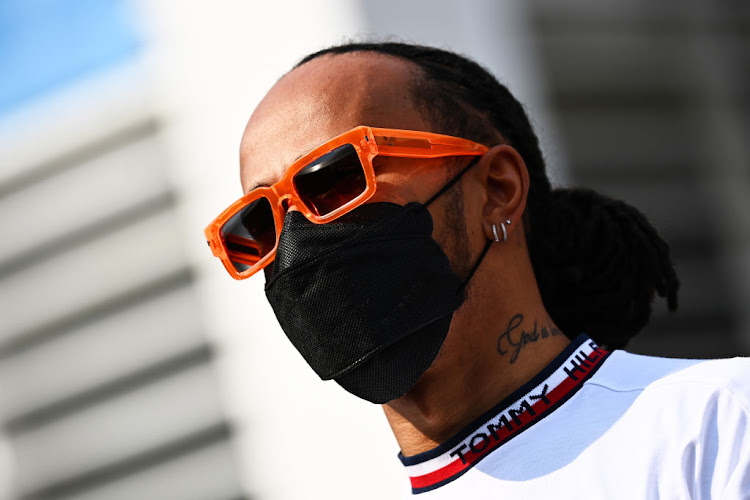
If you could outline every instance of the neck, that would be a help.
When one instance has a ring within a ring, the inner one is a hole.
[[[556,357],[571,341],[554,324],[545,310],[521,312],[503,317],[498,323],[463,336],[450,331],[437,359],[407,394],[384,405],[384,411],[403,454],[409,456],[429,450],[447,440],[536,375]],[[461,318],[454,318],[454,324],[462,324]],[[467,338],[471,338],[471,345],[467,344]],[[472,311],[462,311],[470,315]]]

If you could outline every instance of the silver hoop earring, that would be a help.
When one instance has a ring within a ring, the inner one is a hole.
[[[494,236],[494,240],[495,242],[499,242],[500,241],[498,236],[497,229],[495,224],[492,224],[492,231]]]
[[[507,232],[506,228],[505,223],[501,222],[501,228],[503,235],[503,242],[506,242],[507,240]]]

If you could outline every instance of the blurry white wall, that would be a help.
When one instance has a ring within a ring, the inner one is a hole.
[[[0,69],[0,231],[5,236],[0,254],[0,421],[10,449],[10,460],[0,459],[0,489],[19,499],[244,498],[231,431],[213,358],[214,349],[206,333],[194,276],[186,253],[176,201],[179,196],[165,169],[170,159],[162,137],[162,119],[153,103],[152,78],[144,59],[135,13],[124,0],[41,0],[37,2],[9,0],[0,4]]]

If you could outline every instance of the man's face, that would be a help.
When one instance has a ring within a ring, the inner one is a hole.
[[[249,120],[241,144],[241,179],[244,193],[259,186],[270,185],[282,178],[288,166],[301,156],[326,141],[359,125],[388,128],[432,131],[432,127],[415,108],[409,93],[414,68],[408,61],[368,52],[319,57],[286,74],[268,93]],[[433,219],[433,237],[447,255],[454,271],[460,277],[465,277],[486,243],[481,228],[480,217],[465,217],[464,204],[469,212],[478,215],[481,211],[481,197],[475,192],[480,184],[473,182],[469,190],[453,188],[438,198],[428,207]],[[469,159],[415,159],[392,157],[375,157],[374,164],[377,175],[377,192],[368,202],[386,201],[403,205],[414,201],[424,203],[440,190],[457,171],[456,164],[465,165]],[[472,317],[468,299],[461,308],[463,314],[454,317],[449,334],[437,359],[446,358],[444,350],[452,353],[450,357],[460,357],[462,336],[450,333],[468,327]],[[467,174],[457,186],[466,184]],[[454,364],[448,359],[446,366]]]
[[[414,69],[410,63],[392,57],[369,53],[354,53],[321,57],[305,64],[286,75],[271,89],[250,118],[243,137],[240,151],[242,187],[245,193],[261,185],[270,185],[279,180],[295,159],[328,140],[359,125],[429,131],[431,127],[414,107],[409,91]],[[425,202],[444,185],[453,171],[445,166],[455,164],[453,159],[414,159],[377,157],[374,162],[378,176],[377,192],[368,202],[388,201],[404,205],[412,201]],[[456,194],[447,193],[429,206],[435,226],[433,235],[450,257],[456,252],[463,254],[454,268],[460,275],[465,266],[466,252],[461,245],[454,244],[456,232],[457,213],[450,216],[450,229],[442,216],[450,205],[456,205]],[[456,247],[452,253],[448,247]]]

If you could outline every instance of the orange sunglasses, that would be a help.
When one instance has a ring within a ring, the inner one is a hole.
[[[255,188],[232,204],[207,226],[205,234],[213,254],[220,259],[231,276],[236,279],[246,279],[262,269],[274,260],[286,210],[283,203],[286,199],[287,206],[293,205],[310,221],[317,224],[327,223],[349,212],[372,197],[376,191],[377,181],[372,161],[377,155],[410,158],[434,158],[452,156],[481,156],[489,149],[485,146],[469,140],[426,132],[359,126],[330,140],[301,157],[288,168],[283,178],[271,186]]]

